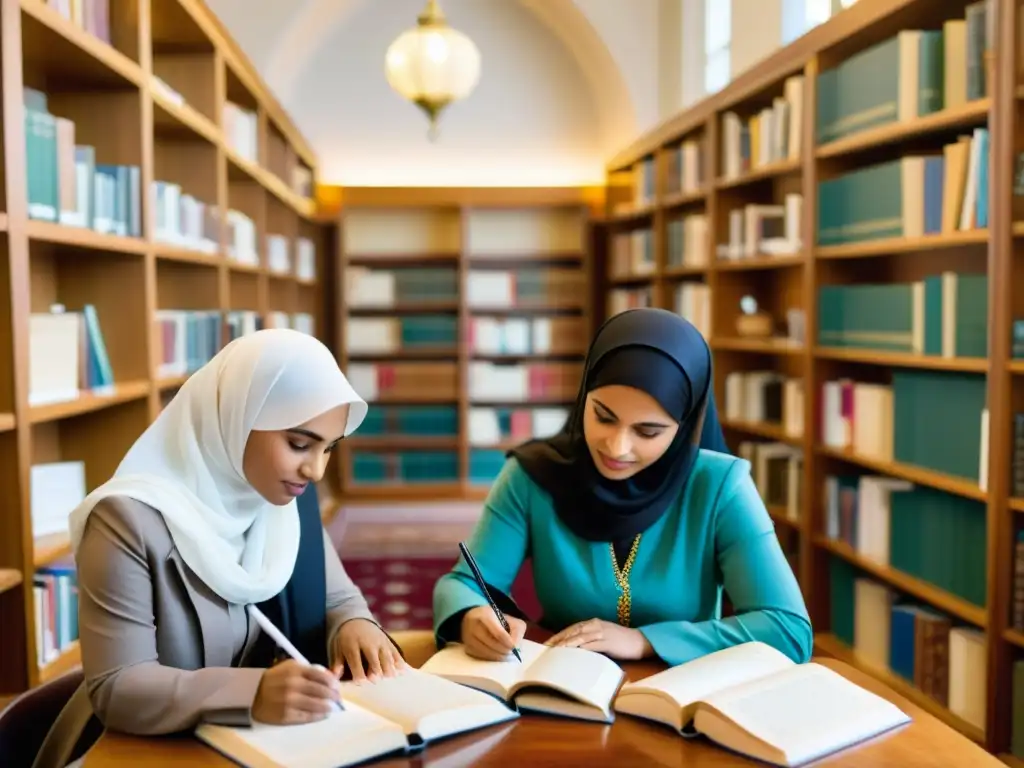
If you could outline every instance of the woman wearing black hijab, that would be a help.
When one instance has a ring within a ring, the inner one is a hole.
[[[707,409],[711,401],[711,354],[701,334],[685,319],[665,310],[644,308],[617,314],[601,327],[589,350],[579,394],[562,431],[550,439],[532,440],[514,449],[490,492],[468,545],[489,587],[507,596],[525,558],[531,557],[535,589],[543,611],[542,625],[555,632],[549,644],[582,647],[625,660],[656,656],[673,665],[746,641],[761,640],[801,663],[811,657],[812,630],[802,596],[744,460],[700,447]],[[461,557],[453,570],[438,581],[433,595],[437,643],[460,641],[472,655],[486,659],[503,659],[523,636],[526,623],[509,615],[511,634],[502,629]],[[733,617],[721,618],[721,593],[724,589],[735,609]],[[711,432],[724,449],[718,428]]]

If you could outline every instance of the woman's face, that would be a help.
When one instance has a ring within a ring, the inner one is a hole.
[[[323,477],[331,452],[342,437],[348,420],[349,404],[343,404],[289,430],[251,432],[246,444],[243,460],[243,468],[247,481],[269,502],[282,507],[302,494],[309,482],[317,482]]]
[[[592,390],[587,396],[584,418],[584,436],[595,466],[604,477],[613,480],[624,480],[636,474],[659,459],[669,447],[679,428],[679,424],[648,394],[635,388],[618,385],[611,385]]]

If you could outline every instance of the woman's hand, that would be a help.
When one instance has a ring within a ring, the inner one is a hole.
[[[337,678],[322,666],[307,665],[293,660],[286,660],[267,669],[262,675],[251,710],[253,719],[262,722],[281,725],[311,722],[324,719],[339,698],[340,685]]]
[[[526,622],[513,617],[506,617],[511,633],[505,631],[494,612],[489,606],[479,606],[466,612],[461,623],[461,641],[466,651],[470,655],[483,660],[498,661],[504,660],[521,641],[526,633]]]
[[[615,659],[626,660],[639,660],[653,655],[653,648],[639,629],[624,627],[618,624],[594,618],[571,625],[552,637],[545,644],[549,646],[576,647],[603,653]]]
[[[336,678],[340,678],[347,664],[351,672],[353,682],[360,683],[367,680],[374,683],[382,677],[390,677],[405,671],[408,667],[398,650],[381,628],[373,622],[365,619],[353,619],[343,623],[334,638],[331,657],[335,663],[332,669]]]

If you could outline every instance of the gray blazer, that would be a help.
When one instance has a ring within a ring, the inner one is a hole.
[[[58,717],[37,757],[34,768],[64,768],[81,733],[94,713],[106,728],[138,735],[159,735],[193,728],[200,722],[250,724],[251,707],[264,669],[240,668],[260,631],[242,606],[228,604],[201,581],[181,559],[161,514],[150,506],[125,497],[102,500],[92,511],[77,553],[80,643],[85,681]],[[356,617],[375,621],[363,596],[346,573],[325,531],[328,643],[342,624]]]

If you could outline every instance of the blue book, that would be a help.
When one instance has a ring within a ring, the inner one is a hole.
[[[915,656],[915,635],[916,621],[918,610],[916,606],[908,605],[895,605],[891,610],[890,643],[890,656],[889,665],[892,671],[910,682],[914,682]]]

